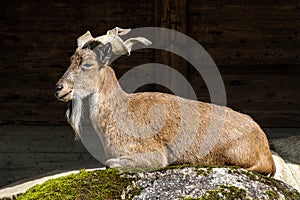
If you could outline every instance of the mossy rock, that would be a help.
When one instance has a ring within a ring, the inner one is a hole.
[[[34,186],[25,193],[16,199],[20,200],[32,200],[37,199],[50,200],[65,199],[63,200],[86,199],[120,199],[123,191],[131,184],[134,179],[122,177],[120,171],[115,169],[108,169],[104,170],[92,171],[81,170],[79,174],[74,174],[59,178],[46,181],[44,184]],[[137,187],[136,190],[132,190],[132,195],[138,194],[140,191]]]
[[[23,194],[18,199],[22,200],[45,199],[179,199],[199,199],[203,200],[212,199],[273,199],[279,199],[300,200],[300,195],[296,190],[280,181],[270,178],[235,167],[212,166],[208,167],[183,165],[185,166],[171,166],[158,170],[132,169],[128,168],[110,169],[95,171],[87,171],[83,170],[78,174],[74,174],[48,181],[41,185],[36,185]]]

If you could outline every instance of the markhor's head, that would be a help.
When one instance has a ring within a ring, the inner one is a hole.
[[[56,96],[60,101],[68,102],[77,97],[81,99],[89,95],[94,92],[97,87],[95,87],[99,82],[101,78],[103,68],[108,65],[110,57],[112,56],[112,48],[111,43],[103,44],[101,42],[92,40],[88,42],[82,47],[77,48],[74,54],[70,60],[70,65],[67,70],[57,83],[56,86]]]

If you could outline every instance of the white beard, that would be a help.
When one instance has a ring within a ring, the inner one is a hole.
[[[74,97],[71,104],[66,112],[66,117],[68,121],[74,130],[75,132],[75,138],[76,140],[80,138],[80,133],[81,129],[80,124],[82,116],[83,110],[82,99],[79,97]]]

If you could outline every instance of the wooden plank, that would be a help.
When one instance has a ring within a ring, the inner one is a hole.
[[[67,153],[63,152],[61,153],[57,152],[51,153],[23,153],[17,152],[19,153],[0,153],[0,169],[17,169],[40,168],[44,170],[62,169],[65,167],[70,167],[78,165],[81,165],[90,161],[93,162],[97,162],[90,153]]]
[[[51,72],[55,73],[62,72],[68,68],[69,64],[69,60],[75,51],[75,45],[69,53],[64,50],[60,48],[54,50],[55,52],[47,55],[47,49],[42,50],[38,53],[32,52],[22,52],[16,58],[16,54],[12,52],[12,53],[7,52],[3,55],[0,56],[0,58],[3,62],[3,66],[0,70],[1,73],[6,72],[13,72],[17,70],[23,73],[27,74],[31,74],[43,72]],[[144,49],[140,50],[133,51],[131,56],[122,56],[113,62],[113,67],[117,62],[117,66],[121,65],[134,66],[144,63],[148,61],[150,62],[153,57],[152,53],[153,53],[151,49]],[[38,51],[38,49],[32,48],[33,49]]]
[[[246,112],[241,112],[247,114],[253,118],[259,125],[263,127],[274,128],[279,127],[278,124],[284,124],[284,126],[280,126],[280,127],[291,128],[298,128],[300,127],[296,125],[299,124],[300,124],[299,116],[299,112],[295,113],[288,111],[284,113],[281,110],[280,113],[277,113],[273,111],[269,112],[266,112],[256,111],[260,113],[256,113],[253,111],[244,111]]]
[[[189,10],[192,16],[197,14],[205,16],[211,16],[215,13],[215,18],[209,18],[212,20],[205,20],[206,22],[210,22],[217,23],[216,18],[220,22],[227,22],[237,20],[244,20],[251,21],[249,20],[257,21],[261,22],[265,20],[275,20],[277,19],[290,20],[292,16],[299,16],[299,12],[297,12],[299,5],[298,1],[293,1],[285,2],[287,1],[276,2],[258,1],[260,2],[253,1],[249,2],[241,1],[226,1],[226,3],[221,1],[216,2],[210,1],[203,1],[191,0],[189,4],[190,5]],[[236,15],[243,16],[243,18],[237,18]],[[247,13],[247,15],[244,14]]]
[[[190,36],[198,41],[202,45],[206,48],[216,48],[221,46],[227,49],[230,48],[236,49],[239,48],[243,48],[255,50],[256,48],[269,49],[271,52],[274,48],[287,50],[290,49],[297,49],[300,42],[300,37],[297,31],[300,27],[299,25],[295,26],[289,25],[280,26],[280,24],[273,27],[269,25],[265,26],[273,33],[266,33],[263,31],[258,32],[257,28],[249,26],[249,25],[244,27],[240,25],[236,26],[230,26],[222,24],[223,25],[206,26],[202,25],[202,26],[193,28]]]
[[[281,9],[288,9],[297,7],[299,4],[300,3],[294,0],[278,1],[274,2],[273,0],[263,0],[265,1],[255,0],[248,1],[240,0],[222,0],[216,1],[204,0],[200,1],[196,0],[189,0],[189,4],[194,6],[198,5],[200,9],[220,8],[228,6],[228,7],[232,6],[236,7],[241,6],[246,6],[248,7],[255,6],[253,7],[258,6],[273,7]]]
[[[0,126],[0,187],[21,179],[33,177],[55,170],[80,169],[84,167],[98,166],[98,167],[102,166],[85,148],[80,141],[74,141],[73,132],[69,126],[16,126]]]
[[[74,133],[70,126],[54,127],[50,128],[46,126],[5,126],[0,129],[0,153],[18,153],[22,152],[31,153],[67,153],[88,153],[84,147],[80,141],[74,141]]]
[[[278,75],[289,76],[293,76],[300,73],[300,64],[290,64],[284,63],[286,64],[260,64],[252,65],[242,64],[244,65],[236,64],[232,64],[218,65],[218,68],[221,74],[221,75],[225,75],[229,74],[234,75],[234,74],[241,75],[255,75],[259,76],[264,75]]]
[[[217,65],[230,65],[228,64],[237,65],[261,65],[263,68],[263,65],[281,65],[290,64],[294,65],[298,63],[299,59],[298,55],[296,53],[292,53],[290,51],[297,52],[297,49],[283,50],[285,49],[259,49],[255,51],[251,49],[225,49],[220,46],[220,47],[212,49],[208,49],[208,52],[213,59]]]
[[[28,153],[23,154],[19,152],[14,154],[4,153],[0,153],[0,178],[0,187],[4,186],[17,181],[28,178],[36,177],[42,174],[48,173],[52,171],[61,171],[73,169],[81,169],[85,167],[87,168],[92,166],[95,167],[103,167],[103,165],[94,159],[90,154],[82,153],[67,153],[69,154],[61,153],[44,154]]]
[[[54,21],[57,23],[61,23],[67,20],[70,22],[63,30],[68,29],[68,27],[80,27],[85,28],[93,26],[97,23],[103,32],[109,26],[115,27],[114,26],[117,22],[119,27],[122,21],[122,24],[127,24],[129,23],[139,25],[148,21],[143,19],[149,19],[152,15],[149,13],[153,12],[152,2],[137,1],[131,0],[126,4],[119,0],[117,1],[101,1],[90,3],[79,1],[68,2],[68,1],[58,1],[45,4],[40,2],[28,1],[21,4],[17,2],[7,2],[7,4],[1,11],[5,17],[14,21],[19,20],[29,20],[34,21],[43,20]],[[52,26],[48,27],[47,23],[39,24],[41,26],[35,26],[33,22],[32,26],[26,26],[25,30],[32,31],[32,29],[53,30]],[[18,24],[20,25],[12,28],[15,30],[19,30],[20,26],[22,29],[22,24]],[[132,19],[134,18],[139,19],[139,16],[141,20],[124,20],[125,19]],[[84,22],[90,22],[92,23],[81,23]],[[64,19],[62,20],[56,20],[58,19]]]
[[[259,100],[271,102],[274,101],[281,103],[285,102],[287,103],[298,104],[299,93],[296,93],[299,81],[298,76],[286,75],[268,75],[264,74],[260,75],[243,74],[245,75],[232,74],[234,75],[228,74],[230,75],[221,75],[224,81],[225,87],[229,101],[234,100],[242,102],[245,101],[251,102],[247,96],[252,96],[253,101]],[[191,77],[190,81],[195,90],[207,90],[207,88],[204,88],[205,84],[199,74],[194,73]],[[215,77],[213,76],[207,78],[213,79]]]
[[[5,104],[1,109],[1,113],[0,124],[29,124],[27,125],[33,124],[38,125],[36,124],[45,125],[66,125],[67,123],[65,116],[65,112],[67,109],[67,105],[63,105],[62,104],[60,108],[57,104],[36,104],[32,103],[28,104],[24,104],[18,103],[20,104]]]
[[[187,33],[187,1],[178,1],[164,0],[162,1],[155,1],[155,7],[156,7],[154,15],[155,15],[155,26],[160,27],[171,29],[177,31],[181,33]],[[162,64],[166,65],[177,71],[184,76],[188,78],[187,63],[185,60],[174,54],[170,52],[165,51],[161,51],[157,50],[155,54],[155,61]],[[173,78],[171,74],[167,77],[162,77],[162,74],[158,71],[154,72],[156,78],[160,80],[166,79],[170,81],[168,84],[171,88],[165,88],[159,85],[155,85],[155,90],[160,91],[168,91],[168,89],[173,88],[173,91],[180,87],[178,81]],[[179,41],[183,44],[185,44],[185,38],[178,35],[170,35],[169,40],[172,41]],[[164,35],[157,35],[156,37],[164,38],[166,33],[160,33]],[[176,44],[170,43],[170,49],[174,48]]]

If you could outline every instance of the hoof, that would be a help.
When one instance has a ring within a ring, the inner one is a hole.
[[[132,167],[132,163],[129,160],[120,158],[115,158],[107,160],[105,164],[106,166],[106,167],[110,168],[123,167]]]

